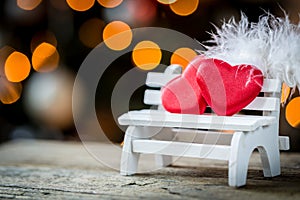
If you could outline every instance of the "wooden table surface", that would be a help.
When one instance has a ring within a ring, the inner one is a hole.
[[[264,179],[259,156],[254,152],[250,162],[247,182],[247,186],[240,188],[230,188],[227,183],[227,162],[202,159],[196,159],[180,158],[176,160],[173,166],[153,171],[142,171],[151,165],[146,157],[141,163],[141,173],[134,176],[122,177],[115,168],[119,163],[120,149],[111,144],[97,143],[88,143],[89,148],[96,147],[100,149],[101,158],[103,162],[97,160],[83,147],[82,143],[76,142],[46,141],[42,140],[17,140],[0,145],[0,198],[9,199],[265,199],[300,199],[300,153],[281,152],[282,176]],[[105,166],[108,164],[114,168]]]

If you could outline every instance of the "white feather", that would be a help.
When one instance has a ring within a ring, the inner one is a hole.
[[[300,23],[297,25],[291,23],[287,15],[283,18],[277,18],[270,14],[261,16],[257,23],[250,23],[247,17],[242,12],[241,16],[241,20],[238,22],[233,18],[223,24],[221,28],[216,28],[216,33],[211,34],[212,38],[213,39],[207,42],[215,44],[212,46],[205,46],[207,51],[201,51],[205,56],[224,60],[232,65],[249,64],[258,67],[263,73],[265,77],[274,78],[278,78],[286,83],[289,87],[293,87],[297,86],[300,90]]]
[[[270,75],[273,77],[277,77],[284,81],[288,86],[293,87],[298,86],[300,89],[300,26],[295,25],[290,23],[290,21],[287,16],[284,19],[278,18],[272,20],[271,27],[273,31],[270,34],[270,44],[268,58],[270,65]]]

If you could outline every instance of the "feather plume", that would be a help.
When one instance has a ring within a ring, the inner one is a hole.
[[[241,13],[241,19],[238,23],[233,17],[228,22],[224,22],[220,29],[216,27],[216,33],[211,33],[212,39],[206,42],[214,44],[212,45],[203,45],[207,50],[199,52],[208,57],[221,59],[232,65],[249,64],[256,66],[262,71],[265,77],[272,78],[277,78],[286,83],[290,87],[298,87],[300,90],[300,23],[297,25],[291,23],[287,15],[285,13],[285,18],[278,18],[270,14],[265,15],[260,17],[258,23],[249,22],[245,14]]]

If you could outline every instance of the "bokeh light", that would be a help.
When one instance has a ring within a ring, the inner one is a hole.
[[[286,119],[289,124],[293,127],[296,128],[300,128],[300,97],[295,97],[297,98],[293,98],[288,104],[286,108]]]
[[[52,71],[58,67],[59,61],[59,55],[57,51],[56,47],[48,43],[44,42],[38,46],[34,51],[32,55],[32,65],[34,69],[35,70],[39,72],[48,72]]]
[[[14,83],[7,80],[4,70],[5,66],[5,63],[8,57],[15,51],[12,47],[8,46],[4,46],[4,47],[0,49],[0,101],[4,104],[11,104],[15,102],[20,98],[22,90],[22,86],[21,83]]]
[[[11,104],[15,102],[20,98],[22,91],[22,87],[21,83],[14,83],[7,80],[4,76],[0,75],[0,101],[4,104]]]
[[[47,31],[42,31],[35,33],[33,37],[32,38],[30,46],[31,50],[32,53],[41,43],[46,42],[56,47],[57,45],[57,41],[56,37],[53,32],[46,30]]]
[[[197,55],[197,53],[193,50],[189,48],[187,48],[183,47],[185,48],[180,48],[176,50],[175,51],[172,55],[171,57],[170,64],[176,64],[181,65],[184,70],[191,60],[193,60]]]
[[[124,1],[122,0],[97,0],[99,4],[103,6],[104,7],[109,8],[113,8],[118,6]]]
[[[33,119],[38,123],[42,123],[42,125],[47,125],[53,128],[63,129],[71,126],[73,120],[72,115],[72,90],[74,81],[74,77],[69,71],[63,70],[57,70],[49,73],[36,73],[28,79],[28,84],[24,92],[24,101],[26,110],[29,116]]]
[[[17,3],[18,7],[19,7],[24,10],[32,10],[36,8],[41,2],[43,0],[17,0]]]
[[[4,1],[2,0],[1,2],[3,7],[1,7],[1,11],[0,12],[4,13],[6,15],[2,15],[4,22],[7,22],[9,26],[4,27],[6,28],[4,29],[13,30],[8,27],[10,26],[14,27],[17,25],[26,26],[24,27],[28,26],[31,28],[27,30],[33,30],[34,25],[35,25],[42,22],[44,18],[45,14],[45,6],[40,5],[29,11],[21,8],[16,4],[19,3],[15,0],[8,0]],[[17,36],[18,37],[22,35],[19,34],[17,34],[13,36],[15,40]],[[20,32],[24,34],[23,30]]]
[[[102,40],[101,34],[103,29],[105,25],[105,23],[101,20],[97,18],[92,18],[82,24],[79,30],[79,38],[82,43],[86,46],[90,48],[93,48],[99,44]]]
[[[151,24],[151,23],[154,19],[156,15],[157,10],[156,6],[153,2],[152,0],[134,1],[130,0],[132,1],[128,1],[127,7],[129,12],[134,21],[134,24],[140,26],[147,26]]]
[[[130,44],[132,40],[132,32],[130,28],[126,23],[119,21],[114,21],[110,23],[104,28],[103,35],[103,40],[104,42],[107,46],[108,47],[113,50],[122,50],[128,47]]]
[[[80,11],[85,11],[89,9],[94,5],[95,1],[96,0],[66,0],[68,4],[73,10]]]
[[[170,7],[172,11],[176,14],[181,16],[185,16],[189,15],[193,13],[197,10],[199,2],[199,0],[178,0],[174,3],[170,4]]]
[[[282,84],[281,99],[281,104],[285,104],[286,103],[288,98],[290,95],[290,91],[291,91],[290,87],[289,87],[284,83]]]
[[[5,71],[5,75],[8,80],[12,82],[20,82],[27,78],[30,72],[31,67],[29,59],[28,60],[27,56],[20,52],[15,51],[9,55],[5,62],[4,71]]]
[[[132,59],[135,65],[139,68],[143,70],[151,70],[157,67],[160,63],[162,57],[162,53],[159,46],[155,43],[151,41],[141,41],[143,42],[139,42],[134,48],[132,54]]]
[[[171,4],[176,2],[178,0],[156,0],[160,3],[165,4]]]
[[[103,16],[105,21],[116,21],[121,20],[126,23],[133,27],[148,26],[152,25],[153,20],[154,21],[157,14],[157,4],[155,1],[151,0],[138,0],[140,1],[132,0],[127,0],[117,7],[113,9],[104,9],[103,12]]]

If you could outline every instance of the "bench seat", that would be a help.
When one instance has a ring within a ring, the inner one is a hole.
[[[276,122],[276,118],[272,116],[261,116],[245,115],[223,116],[218,116],[210,114],[201,115],[183,114],[175,114],[160,110],[142,110],[138,111],[130,111],[122,115],[117,119],[120,125],[148,126],[161,127],[187,128],[200,129],[215,129],[222,130],[245,131],[253,131],[258,128],[262,126],[266,126],[272,124]]]

